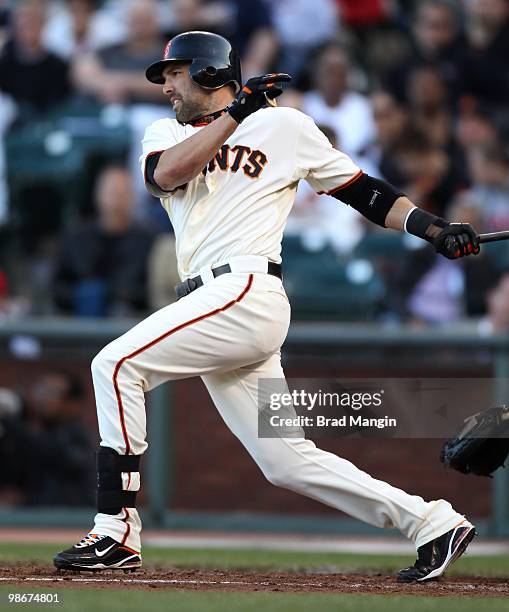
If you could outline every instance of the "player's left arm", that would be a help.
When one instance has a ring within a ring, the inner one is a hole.
[[[478,234],[469,223],[452,223],[440,217],[434,215],[414,205],[406,196],[384,180],[374,178],[361,172],[351,183],[331,194],[356,209],[367,218],[381,226],[404,231],[417,236],[433,244],[437,252],[450,259],[454,259],[472,254],[478,254],[480,250]]]
[[[479,237],[472,225],[468,223],[452,223],[417,207],[405,196],[401,196],[394,203],[387,214],[385,221],[386,227],[406,231],[422,238],[432,243],[437,251],[449,259],[453,259],[472,254],[476,255],[480,252]]]

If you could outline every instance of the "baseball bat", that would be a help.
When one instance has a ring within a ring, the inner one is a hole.
[[[498,241],[503,240],[509,240],[509,230],[505,230],[503,231],[495,232],[493,233],[479,234],[479,243],[485,243]]]

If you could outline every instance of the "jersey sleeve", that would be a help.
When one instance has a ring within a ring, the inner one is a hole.
[[[345,187],[363,174],[362,170],[344,153],[334,148],[323,133],[309,116],[303,115],[296,146],[298,179],[305,179],[318,194],[331,194]]]
[[[154,122],[146,130],[142,142],[142,153],[140,157],[141,170],[147,188],[151,194],[157,197],[169,197],[175,190],[168,192],[163,190],[159,190],[147,181],[147,163],[150,158],[177,144],[180,140],[176,132],[173,128],[171,121],[165,119]]]

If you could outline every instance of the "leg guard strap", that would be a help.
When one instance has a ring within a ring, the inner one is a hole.
[[[123,490],[122,479],[121,472],[139,472],[140,462],[141,455],[120,455],[111,448],[101,447],[96,454],[97,468],[97,506],[98,512],[108,514],[117,514],[121,511],[122,507],[135,507],[136,499],[136,491],[129,491]]]
[[[137,491],[102,491],[98,490],[97,497],[97,502],[98,512],[109,514],[118,514],[121,510],[122,507],[134,508],[136,504],[136,497]]]

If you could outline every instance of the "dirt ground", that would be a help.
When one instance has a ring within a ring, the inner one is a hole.
[[[303,573],[287,573],[227,570],[170,569],[146,568],[130,573],[112,571],[97,573],[83,572],[79,573],[58,571],[51,568],[24,564],[0,568],[0,584],[22,587],[32,586],[108,589],[129,588],[140,590],[162,589],[232,591],[253,592],[257,591],[280,592],[301,592],[387,594],[408,594],[434,596],[499,597],[509,597],[509,584],[506,579],[449,577],[424,583],[398,584],[394,577],[381,574],[363,575],[351,574]]]

